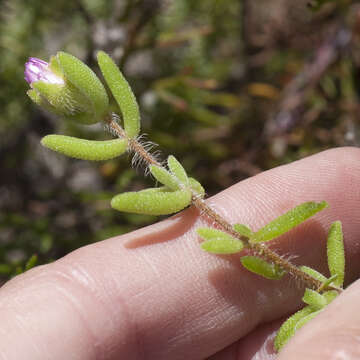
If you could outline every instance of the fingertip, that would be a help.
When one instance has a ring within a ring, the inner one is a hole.
[[[316,317],[310,321],[302,328],[295,335],[283,349],[280,353],[278,360],[283,360],[290,359],[294,360],[313,359],[319,360],[338,359],[354,360],[360,358],[360,347],[359,343],[360,331],[360,315],[358,309],[358,305],[360,298],[360,281],[357,281],[341,294]]]

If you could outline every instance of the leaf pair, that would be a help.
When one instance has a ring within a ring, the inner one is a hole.
[[[243,235],[248,237],[250,243],[260,243],[269,241],[289,231],[328,206],[328,205],[325,201],[317,203],[315,202],[306,202],[297,206],[286,213],[280,216],[266,225],[258,231],[254,233],[249,229],[244,229],[244,225],[239,225],[241,224],[234,225],[234,229],[241,233]],[[285,272],[276,265],[268,262],[256,256],[245,256],[240,259],[243,266],[248,270],[268,279],[272,279],[277,280],[282,278]]]
[[[198,235],[205,240],[201,245],[202,249],[208,252],[216,254],[234,254],[240,252],[244,247],[244,242],[223,231],[211,228],[198,228],[197,231]],[[275,265],[267,262],[259,257],[253,256],[244,256],[240,259],[243,266],[250,271],[269,279],[279,279],[284,275],[284,271],[283,271]],[[235,224],[234,227],[235,231],[244,236],[249,237],[254,233],[245,225],[241,224]]]
[[[209,228],[198,228],[197,231],[198,235],[205,240],[201,245],[201,246],[205,251],[216,254],[233,254],[239,252],[244,248],[244,243],[240,240],[235,238],[229,234],[217,229]]]
[[[104,87],[93,71],[77,58],[69,54],[60,51],[56,56],[52,58],[50,65],[55,73],[63,74],[67,82],[66,91],[67,96],[59,98],[62,107],[75,107],[71,104],[85,104],[83,110],[67,116],[83,123],[93,123],[101,120],[108,110],[108,98]],[[120,139],[104,141],[93,141],[60,135],[50,135],[42,138],[42,144],[46,147],[52,150],[74,158],[85,160],[108,160],[121,155],[126,152],[128,144],[126,139]],[[128,83],[118,68],[110,57],[105,53],[101,51],[98,54],[98,63],[104,77],[121,111],[124,123],[124,128],[125,132],[129,138],[134,138],[140,133],[140,115],[138,105],[135,97]],[[33,87],[39,86],[42,92],[46,92],[48,87],[54,84],[48,85],[41,82],[36,82]],[[34,97],[37,102],[41,101]]]
[[[328,265],[331,277],[327,279],[324,275],[309,267],[302,265],[301,270],[323,283],[318,292],[311,289],[306,289],[303,299],[307,306],[290,317],[281,327],[275,339],[274,345],[276,350],[279,351],[295,333],[300,328],[317,315],[339,294],[336,290],[329,290],[322,293],[319,292],[330,285],[342,288],[344,280],[345,266],[345,259],[342,228],[341,222],[337,221],[331,225],[328,235],[327,244],[327,251]]]
[[[280,216],[266,225],[258,231],[254,233],[248,226],[241,224],[235,224],[233,227],[239,234],[248,238],[249,243],[260,243],[269,241],[287,232],[328,206],[326,202],[306,202],[297,206],[286,213]],[[244,243],[226,233],[208,228],[202,228],[198,230],[198,234],[206,241],[202,243],[202,248],[206,251],[218,254],[233,254],[241,251]],[[245,256],[240,259],[243,266],[250,271],[268,279],[280,279],[285,274],[284,271],[274,264],[268,262],[257,256]]]
[[[128,137],[132,138],[137,136],[140,131],[140,115],[138,105],[130,86],[110,56],[100,50],[97,55],[98,64],[106,82],[110,89],[121,111],[123,118],[125,131]],[[93,71],[81,61],[75,57],[64,52],[59,52],[56,56],[58,66],[63,71],[65,78],[71,82],[86,98],[90,100],[94,112],[99,118],[105,114],[108,110],[108,98],[104,87]]]
[[[193,193],[199,194],[200,196],[204,196],[204,190],[199,182],[192,178],[189,178],[184,169],[174,156],[168,156],[168,163],[169,171],[159,166],[153,165],[149,167],[152,175],[165,186],[157,188],[152,188],[136,192],[129,192],[117,195],[111,200],[111,206],[120,211],[142,214],[153,215],[168,215],[179,211],[190,205]]]

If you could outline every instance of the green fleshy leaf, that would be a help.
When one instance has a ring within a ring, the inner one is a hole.
[[[124,123],[124,128],[127,135],[131,138],[136,137],[140,131],[140,114],[138,104],[130,86],[114,62],[109,55],[102,51],[99,51],[97,55],[98,63],[102,73],[118,105],[121,111]]]
[[[28,94],[34,102],[48,110],[57,114],[76,121],[79,121],[84,124],[92,124],[99,121],[94,115],[93,113],[89,113],[88,110],[90,103],[74,86],[69,83],[65,86],[58,84],[52,84],[41,81],[37,81],[32,84],[33,89],[37,92],[37,97],[32,93]]]
[[[180,182],[182,184],[186,186],[189,184],[189,180],[186,172],[182,165],[180,163],[174,156],[170,155],[168,158],[168,166],[171,172]]]
[[[221,238],[225,240],[238,240],[226,232],[217,229],[205,227],[201,227],[196,230],[199,236],[205,240],[211,240]]]
[[[223,231],[211,228],[198,228],[197,231],[198,235],[206,241],[201,244],[201,247],[206,251],[211,253],[220,254],[233,254],[241,251],[244,247],[243,242],[239,240],[224,232]]]
[[[276,265],[269,263],[262,259],[258,257],[254,256],[243,256],[240,260],[243,266],[248,270],[254,273],[262,276],[268,279],[272,279],[276,280],[281,279],[285,272],[277,267]]]
[[[149,169],[154,178],[162,184],[167,186],[169,189],[174,190],[179,190],[180,188],[178,180],[170,173],[162,167],[154,165],[149,165]]]
[[[230,239],[229,239],[218,238],[206,241],[201,244],[202,249],[208,252],[216,254],[234,254],[239,252],[243,249],[244,245],[243,244],[240,240],[234,239],[234,238],[230,240]]]
[[[294,331],[295,332],[305,325],[305,324],[318,315],[321,311],[322,310],[318,310],[311,313],[299,320],[295,326]]]
[[[135,192],[129,192],[117,195],[111,201],[111,205],[114,209],[125,212],[150,215],[168,215],[179,211],[191,204],[191,192],[184,190],[171,191],[166,187],[162,187],[160,188],[153,188]]]
[[[40,106],[42,106],[42,99],[40,94],[33,89],[31,89],[27,91],[27,94],[33,102]]]
[[[327,247],[327,254],[329,270],[331,275],[338,275],[336,279],[333,281],[334,285],[341,287],[344,281],[345,263],[345,259],[344,246],[343,239],[342,226],[340,221],[335,221],[331,226],[328,234]]]
[[[338,277],[338,276],[339,275],[335,274],[333,275],[324,281],[321,287],[322,289],[326,289],[328,286],[332,284],[336,286],[335,283],[335,282]]]
[[[69,81],[73,85],[89,100],[92,106],[92,111],[94,114],[94,118],[100,120],[104,115],[107,112],[109,103],[106,91],[103,85],[94,72],[80,60],[73,56],[64,52],[58,52],[56,56],[58,62],[65,76],[65,79]]]
[[[67,91],[67,89],[63,85],[47,83],[42,81],[39,81],[32,83],[33,90],[35,90],[38,95],[35,98],[34,93],[28,94],[31,95],[31,99],[39,105],[42,106],[48,102],[48,106],[45,106],[46,109],[52,111],[57,114],[65,116],[69,114],[75,114],[78,110],[75,102],[71,92]]]
[[[191,189],[197,193],[200,197],[204,197],[205,193],[205,191],[201,184],[195,179],[190,177],[189,180],[189,184]]]
[[[327,304],[331,303],[339,294],[336,290],[331,290],[327,291],[322,294],[326,300]]]
[[[280,351],[281,349],[295,333],[296,329],[296,326],[300,320],[306,317],[312,313],[313,313],[313,309],[309,306],[306,306],[306,307],[300,310],[293,315],[284,322],[280,328],[277,334],[274,342],[274,346],[277,351]]]
[[[265,242],[273,239],[287,232],[298,225],[328,206],[328,204],[324,201],[319,203],[313,202],[307,202],[297,206],[291,210],[272,221],[265,226],[253,235],[251,242]]]
[[[46,135],[41,141],[42,145],[52,150],[77,159],[98,161],[111,159],[121,155],[127,150],[127,141],[124,139],[116,139],[104,141],[95,141],[80,139],[79,138],[61,135]]]
[[[249,227],[243,224],[234,224],[233,226],[234,230],[240,234],[241,235],[249,238],[253,236],[254,233],[253,232]]]
[[[300,270],[306,273],[317,280],[323,282],[327,281],[327,278],[322,274],[314,269],[311,268],[307,266],[302,266],[301,265]]]
[[[327,305],[327,300],[324,296],[317,292],[311,289],[307,288],[306,287],[305,292],[305,293],[302,299],[304,303],[305,303],[312,307],[314,311],[320,310],[321,309]]]

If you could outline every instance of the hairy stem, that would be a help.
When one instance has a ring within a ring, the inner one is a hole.
[[[194,191],[192,191],[192,204],[199,209],[201,214],[204,215],[218,225],[220,228],[234,237],[244,242],[245,246],[250,249],[259,256],[272,263],[289,273],[297,280],[302,283],[305,287],[320,291],[330,290],[343,291],[340,288],[329,286],[324,289],[322,282],[316,279],[299,269],[299,268],[270,249],[262,243],[256,243],[250,242],[248,238],[237,233],[229,222],[216,212]],[[105,121],[111,131],[121,138],[127,138],[130,150],[135,153],[148,165],[155,165],[161,167],[163,167],[142,145],[136,138],[129,138],[123,129],[113,117],[109,116],[105,119]]]

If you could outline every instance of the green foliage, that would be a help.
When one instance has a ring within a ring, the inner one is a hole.
[[[278,332],[274,342],[274,346],[277,351],[280,351],[281,349],[295,333],[296,329],[296,325],[300,322],[299,321],[306,317],[312,313],[313,313],[313,309],[309,306],[307,306],[297,312],[284,322]]]
[[[328,264],[331,275],[328,279],[326,277],[310,267],[301,266],[300,269],[316,279],[322,282],[322,286],[316,291],[309,289],[305,289],[305,293],[302,299],[308,306],[291,316],[281,327],[275,339],[275,348],[278,352],[295,333],[295,332],[318,314],[321,310],[338,296],[339,292],[335,290],[327,290],[328,286],[336,286],[340,287],[343,285],[345,264],[343,238],[341,223],[337,221],[331,225],[327,242],[327,252]],[[320,292],[326,290],[321,294]]]
[[[277,98],[280,87],[285,85],[283,80],[295,75],[293,69],[301,68],[303,55],[309,51],[297,52],[296,47],[283,49],[270,46],[272,57],[254,73],[246,65],[253,56],[251,34],[245,26],[252,23],[251,18],[244,24],[240,16],[243,2],[210,0],[205,2],[178,0],[159,10],[156,15],[147,17],[138,29],[137,33],[126,39],[125,45],[117,41],[116,48],[107,42],[103,47],[113,50],[115,60],[118,52],[124,52],[121,61],[127,70],[134,63],[132,55],[142,55],[144,46],[153,64],[143,77],[141,65],[131,75],[141,100],[147,95],[154,100],[144,111],[146,116],[145,131],[152,131],[152,138],[176,153],[188,169],[192,168],[211,194],[255,172],[290,161],[332,145],[339,142],[343,125],[340,120],[354,116],[343,103],[357,98],[351,86],[354,68],[349,65],[347,73],[342,70],[343,60],[326,73],[327,85],[341,83],[341,90],[336,86],[319,86],[320,90],[312,89],[311,96],[304,104],[315,119],[304,126],[296,127],[287,138],[276,137],[254,142],[254,137],[263,129],[268,109]],[[2,110],[0,128],[6,134],[14,131],[16,122],[31,127],[24,129],[40,136],[54,123],[47,116],[34,113],[30,119],[23,116],[27,105],[17,96],[24,91],[22,75],[18,70],[29,50],[33,53],[47,53],[53,45],[53,38],[63,47],[73,50],[91,65],[93,49],[99,47],[91,37],[94,23],[100,23],[113,12],[112,1],[96,0],[82,2],[81,12],[76,4],[60,1],[45,4],[38,0],[28,2],[10,0],[15,15],[1,23],[0,48],[6,49],[0,58],[0,81],[4,90],[0,92],[0,102]],[[24,223],[23,237],[12,236],[17,241],[36,240],[47,252],[55,242],[56,249],[51,253],[58,257],[88,241],[102,238],[97,236],[99,225],[88,231],[82,230],[95,222],[105,229],[104,234],[125,232],[148,221],[138,216],[116,215],[102,209],[102,203],[115,188],[124,190],[130,177],[137,182],[136,186],[145,185],[133,174],[124,173],[122,162],[99,167],[101,176],[107,187],[102,189],[96,201],[90,190],[83,191],[81,198],[92,199],[84,208],[76,205],[79,216],[72,226],[57,229],[58,215],[47,209],[47,202],[56,202],[58,207],[67,214],[79,201],[71,202],[75,191],[67,186],[68,173],[59,181],[47,180],[43,186],[42,173],[19,183],[27,183],[30,179],[35,185],[31,189],[23,188],[23,194],[36,193],[35,201],[24,201],[25,207],[19,210],[21,214],[39,209],[35,202],[41,200],[45,205],[34,215],[44,219],[50,235],[43,229],[38,229],[33,218]],[[152,174],[167,187],[119,195],[131,212],[141,197],[145,205],[141,212],[146,214],[146,200],[150,207],[151,215],[181,209],[191,194],[180,190],[168,175],[174,175],[164,169]],[[136,137],[140,131],[139,110],[131,89],[109,56],[103,53],[99,58],[100,67],[122,113],[126,132],[131,137]],[[303,267],[304,271],[323,282],[323,287],[343,283],[344,271],[338,256],[333,255],[333,248],[340,249],[335,240],[328,248],[329,266],[332,275],[329,279],[312,269]],[[78,105],[86,103],[91,96],[82,92],[83,97],[69,90],[63,97],[64,113],[69,110],[74,113],[70,118],[85,123],[98,122],[98,116],[91,117],[78,113],[86,108]],[[144,3],[124,0],[126,11],[115,19],[113,25],[120,32],[134,25],[134,19],[144,19],[141,12]],[[250,170],[216,173],[214,165],[223,165],[221,169],[229,169],[229,160],[240,157],[249,149],[255,161],[249,165]],[[266,228],[261,241],[268,241],[304,221],[298,218],[280,223],[280,233],[275,224]],[[25,155],[29,157],[26,145],[15,149],[20,155],[13,156],[14,151],[7,151],[4,164],[14,164]],[[239,234],[251,239],[255,234],[248,228],[237,223],[234,228]],[[205,191],[199,182],[189,177],[189,187],[203,196]],[[29,96],[36,102],[52,110],[39,93],[30,90]],[[296,322],[293,332],[318,313],[313,311]],[[67,128],[80,137],[88,130],[69,124]],[[263,276],[266,271],[262,270],[257,260],[250,260],[250,266]],[[337,295],[337,291],[326,291],[320,295],[328,302]],[[90,159],[88,143],[82,143],[81,157]],[[237,41],[242,29],[248,34],[245,45]],[[20,228],[9,221],[10,216],[4,216],[5,228]],[[327,138],[317,135],[330,128],[335,135]],[[56,22],[70,31],[61,38]],[[223,244],[215,237],[210,248],[223,248]],[[101,89],[99,108],[108,100]],[[283,154],[276,154],[278,142],[284,146]],[[16,143],[23,144],[23,131],[20,131]],[[9,176],[9,189],[17,182]],[[27,253],[33,253],[33,248],[22,245]],[[79,90],[88,80],[79,79]],[[117,88],[117,80],[122,81],[122,91]],[[51,183],[62,183],[61,191]],[[70,70],[70,76],[78,77],[78,73]],[[54,239],[50,236],[57,231],[60,235]],[[317,0],[316,4],[322,5],[327,0]],[[7,272],[11,267],[4,263],[3,268]],[[48,89],[36,89],[44,95]],[[127,144],[117,141],[119,148]],[[118,225],[115,230],[111,226],[115,221]],[[255,84],[260,78],[265,84]],[[236,55],[241,53],[244,58],[239,59]],[[23,196],[17,187],[15,193]],[[251,143],[256,143],[256,147],[251,149]],[[182,182],[180,172],[176,177]],[[108,149],[109,153],[120,150]],[[5,173],[11,174],[8,166]],[[187,181],[186,172],[182,180]],[[6,251],[11,245],[5,244]],[[246,77],[241,74],[245,69]]]
[[[168,166],[171,172],[180,182],[182,184],[186,186],[190,185],[189,184],[189,180],[186,172],[182,165],[180,163],[174,156],[170,155],[168,158]]]
[[[319,314],[321,310],[317,310],[319,311],[315,311],[301,318],[296,324],[294,328],[295,333],[298,330],[308,322]]]
[[[90,0],[80,1],[5,0],[1,2],[0,41],[0,136],[0,159],[2,196],[0,203],[1,238],[5,239],[0,252],[0,262],[12,266],[12,260],[7,256],[13,252],[22,252],[25,259],[38,252],[42,264],[58,258],[79,247],[115,233],[113,224],[117,224],[117,234],[150,224],[154,217],[136,215],[132,216],[107,209],[106,202],[114,193],[152,186],[150,180],[127,168],[126,156],[104,163],[75,163],[64,157],[51,161],[39,151],[34,151],[34,140],[50,133],[64,134],[86,139],[103,140],[101,132],[74,122],[55,121],[49,113],[40,111],[23,95],[27,88],[22,69],[28,55],[47,59],[56,47],[76,56],[97,71],[94,49],[105,48],[124,73],[136,92],[143,114],[142,129],[163,149],[174,154],[191,174],[203,184],[210,196],[257,172],[290,162],[333,146],[355,144],[357,137],[343,136],[345,131],[351,135],[357,123],[353,121],[353,107],[343,105],[356,100],[358,81],[354,74],[357,67],[349,57],[340,55],[336,63],[327,69],[318,86],[313,86],[305,99],[303,109],[313,116],[310,122],[303,122],[307,115],[301,116],[298,124],[285,136],[269,137],[264,143],[258,136],[270,119],[268,115],[281,91],[297,74],[322,41],[328,25],[340,19],[341,13],[318,13],[315,21],[311,21],[312,14],[301,4],[285,3],[279,20],[291,11],[291,30],[285,25],[276,31],[283,41],[265,41],[272,38],[274,24],[269,24],[266,19],[272,19],[277,6],[263,5],[264,1],[251,2],[248,11],[243,11],[244,2],[235,0],[217,1],[177,0],[156,9],[156,0],[153,13],[147,7],[148,1],[123,0],[120,5],[114,0]],[[264,50],[271,55],[262,63],[263,56],[256,57],[256,72],[252,66],[257,24],[264,21],[268,25],[264,40],[255,46],[256,53],[263,54]],[[232,166],[234,159],[242,160],[246,153],[252,153],[248,166]],[[21,216],[30,220],[20,227],[13,224],[12,215]],[[48,252],[43,253],[43,238],[51,238],[52,246]],[[39,219],[46,224],[41,231],[34,225]],[[80,190],[71,179],[83,178]],[[310,33],[316,41],[307,41]],[[252,90],[254,83],[259,90]],[[137,18],[142,20],[138,27]],[[117,111],[114,105],[110,111]]]
[[[324,282],[328,279],[325,276],[314,269],[311,268],[307,266],[300,266],[300,270],[306,273],[316,279],[322,282]]]
[[[159,166],[153,165],[149,165],[149,169],[154,178],[162,184],[167,186],[169,189],[174,190],[179,190],[180,188],[179,182],[174,176],[174,175],[169,172],[165,169]]]
[[[120,109],[123,117],[125,133],[131,138],[136,137],[140,131],[140,115],[138,105],[135,97],[130,86],[112,59],[104,51],[99,51],[97,57],[99,66],[104,77]]]
[[[327,304],[327,300],[326,299],[323,295],[318,293],[318,292],[311,289],[305,289],[305,293],[302,299],[304,303],[308,304],[310,307],[317,311],[321,309]]]
[[[235,231],[239,233],[240,235],[245,236],[249,238],[251,238],[253,235],[254,234],[252,230],[247,226],[243,224],[235,224],[233,227]]]
[[[216,254],[233,254],[241,251],[244,247],[243,242],[220,230],[215,229],[211,228],[197,228],[197,234],[205,240],[201,245],[202,249],[208,252]]]
[[[125,212],[150,215],[168,215],[180,211],[189,205],[191,201],[191,192],[184,190],[172,191],[165,187],[158,188],[153,188],[135,192],[128,192],[115,196],[111,201],[111,205],[114,209]]]
[[[103,85],[94,72],[80,60],[73,56],[64,52],[59,52],[56,57],[67,81],[76,87],[78,91],[86,97],[92,107],[91,112],[94,118],[94,122],[101,120],[108,109],[108,103],[109,103],[107,94]]]
[[[258,257],[254,256],[243,256],[240,260],[243,266],[248,270],[252,272],[268,279],[278,280],[281,279],[285,272],[279,268],[274,264],[268,262]]]
[[[117,139],[102,141],[89,140],[73,137],[54,134],[56,135],[46,135],[41,141],[42,145],[52,150],[63,154],[70,157],[85,160],[99,161],[112,159],[125,153],[127,149],[127,139]]]
[[[190,177],[189,180],[189,185],[191,189],[201,197],[203,197],[205,195],[205,191],[201,184],[196,180],[195,179]]]
[[[65,114],[74,112],[75,108],[74,103],[71,96],[67,95],[63,85],[55,84],[49,84],[39,81],[32,84],[33,90],[29,90],[27,93],[32,100],[40,106],[44,106],[46,109],[58,114]],[[66,99],[70,99],[67,102]]]
[[[336,298],[339,294],[338,292],[333,290],[327,291],[322,294],[310,289],[306,289],[304,294],[303,301],[308,305],[293,315],[283,323],[278,332],[274,342],[274,346],[277,351],[280,351],[283,346],[289,341],[291,337],[295,335],[296,331],[300,329],[303,326],[309,321],[318,315],[324,308],[327,305]]]
[[[296,207],[272,221],[266,225],[254,234],[251,239],[252,242],[264,242],[269,241],[287,232],[293,228],[297,226],[306,220],[310,217],[314,215],[328,206],[328,204],[324,201],[318,203],[314,202],[306,202]]]
[[[333,281],[336,286],[343,286],[344,279],[345,265],[345,259],[343,239],[342,226],[340,221],[336,221],[331,225],[328,236],[327,247],[327,252],[328,264],[331,276],[337,275],[337,278]]]
[[[241,251],[243,249],[243,245],[242,242],[236,239],[225,239],[220,237],[210,240],[206,241],[201,244],[202,249],[208,252],[216,254],[234,254]]]
[[[178,190],[182,187],[186,187],[191,186],[190,181],[183,166],[178,162],[174,156],[170,155],[167,161],[170,172],[162,167],[154,165],[150,165],[149,168],[151,173],[155,178],[157,180],[164,185],[168,186],[171,190]],[[196,184],[194,179],[192,183],[198,189],[200,193],[204,192],[200,184]]]

